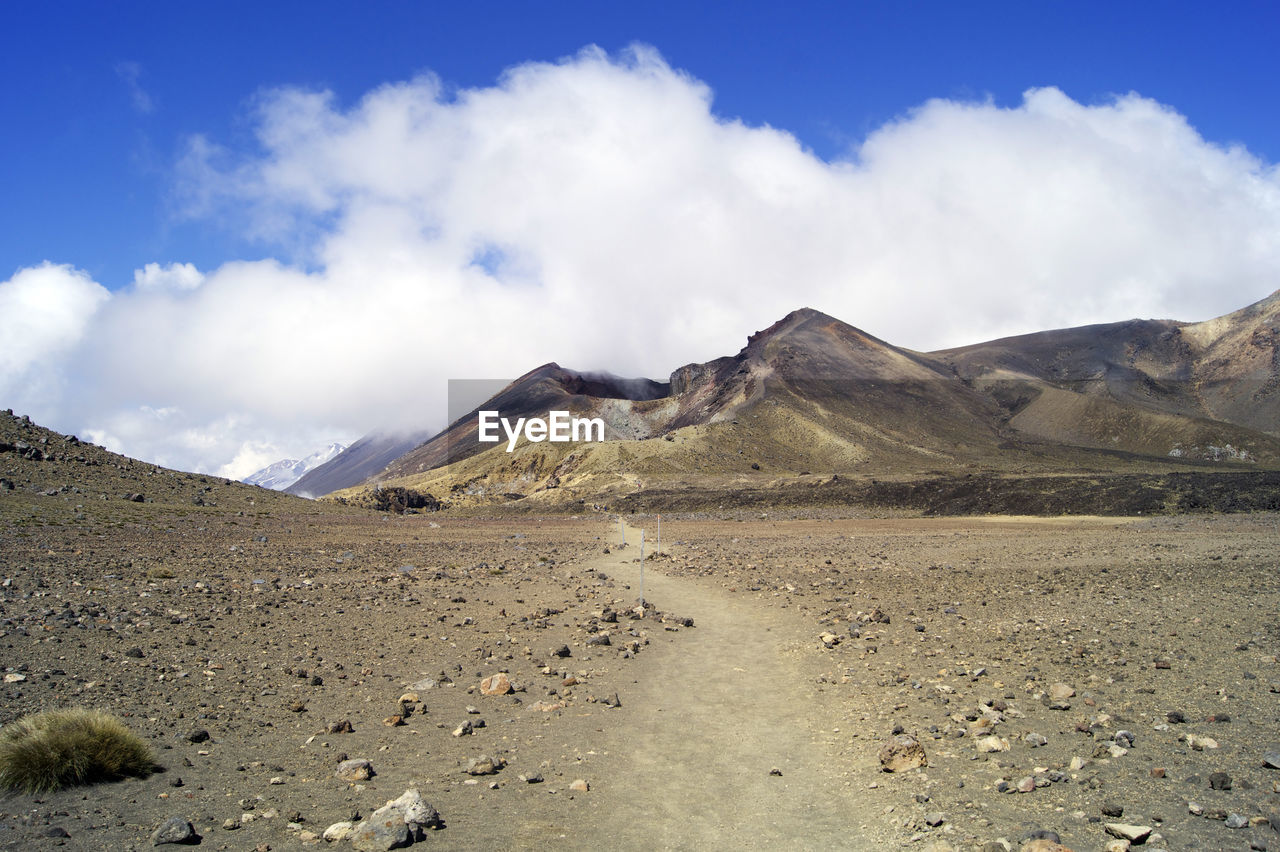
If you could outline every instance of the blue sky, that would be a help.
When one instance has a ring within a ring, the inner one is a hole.
[[[237,476],[375,428],[443,426],[446,381],[515,376],[551,359],[570,367],[663,378],[677,366],[736,352],[748,335],[801,305],[821,309],[896,344],[926,351],[1015,333],[1140,316],[1203,320],[1247,305],[1280,288],[1279,12],[1273,3],[978,3],[131,3],[47,2],[0,7],[0,116],[0,405],[120,451],[176,467]]]

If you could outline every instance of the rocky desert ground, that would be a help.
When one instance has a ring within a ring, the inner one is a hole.
[[[153,747],[160,770],[149,777],[0,800],[0,848],[148,849],[190,824],[189,842],[215,849],[375,848],[359,831],[384,804],[416,790],[425,804],[412,845],[453,849],[535,848],[1006,849],[1280,849],[1280,516],[1271,513],[1189,514],[1136,518],[860,517],[857,509],[663,517],[659,553],[654,515],[468,517],[443,513],[392,515],[312,502],[133,462],[8,417],[0,442],[0,723],[52,707],[84,706],[113,712]]]

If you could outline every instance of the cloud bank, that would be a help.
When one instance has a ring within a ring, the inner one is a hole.
[[[148,264],[114,293],[73,268],[51,264],[21,270],[0,285],[0,404],[134,455],[177,467],[240,476],[283,456],[301,457],[332,439],[349,439],[375,426],[443,426],[446,379],[513,377],[544,362],[660,378],[682,364],[737,351],[747,335],[800,306],[816,307],[899,345],[928,350],[1027,331],[1144,316],[1200,319],[1231,311],[1280,287],[1280,170],[1245,150],[1206,142],[1176,110],[1134,94],[1082,105],[1055,88],[1032,89],[1012,108],[985,102],[928,101],[876,130],[836,162],[819,159],[786,132],[717,115],[709,86],[670,66],[652,49],[637,48],[614,57],[592,48],[564,61],[516,66],[487,88],[452,92],[432,75],[386,85],[345,106],[330,93],[286,88],[260,93],[253,111],[256,147],[235,151],[202,136],[188,141],[175,181],[187,214],[260,242],[269,259],[230,262],[204,273],[189,264]]]

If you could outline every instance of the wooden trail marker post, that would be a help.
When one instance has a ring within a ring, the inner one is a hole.
[[[645,602],[644,595],[644,558],[645,532],[642,528],[641,532],[640,555],[640,579],[639,588],[640,594],[639,596],[640,604],[643,608]]]

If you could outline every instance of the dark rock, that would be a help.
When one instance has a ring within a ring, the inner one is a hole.
[[[173,816],[167,820],[152,834],[151,839],[153,846],[170,844],[193,845],[200,841],[200,837],[190,822],[181,816]]]
[[[1219,771],[1210,774],[1209,779],[1210,788],[1214,790],[1219,790],[1228,791],[1232,789],[1232,779],[1230,775],[1224,772]]]

